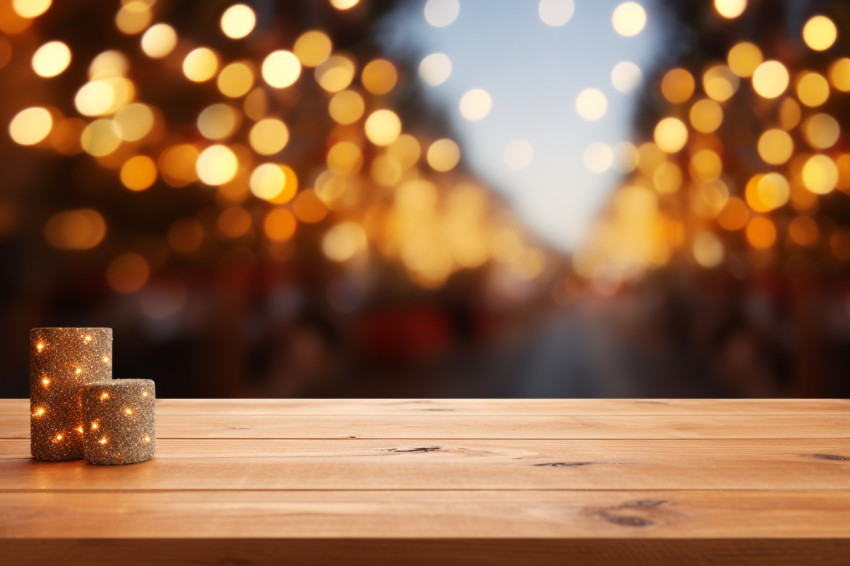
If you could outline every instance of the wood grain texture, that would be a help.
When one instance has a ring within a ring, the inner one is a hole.
[[[130,466],[100,467],[81,462],[43,463],[29,459],[27,400],[0,400],[0,564],[414,564],[562,564],[571,559],[583,564],[847,564],[850,546],[850,404],[845,400],[700,401],[695,400],[158,400],[158,453],[153,461]]]

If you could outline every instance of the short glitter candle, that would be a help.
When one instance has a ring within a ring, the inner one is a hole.
[[[84,455],[86,460],[94,464],[112,465],[137,463],[151,459],[154,455],[156,446],[155,425],[155,390],[153,381],[144,379],[118,379],[107,382],[82,386],[81,392],[84,422]]]
[[[79,459],[83,457],[83,422],[79,389],[82,385],[110,381],[112,377],[112,328],[71,328],[49,327],[32,329],[30,335],[31,454],[34,459],[49,461]]]

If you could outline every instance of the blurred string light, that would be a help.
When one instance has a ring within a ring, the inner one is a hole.
[[[798,56],[779,49],[784,58],[766,58],[758,45],[746,40],[729,45],[725,61],[709,61],[700,67],[675,67],[659,74],[657,87],[663,112],[652,130],[652,138],[636,145],[636,168],[629,174],[594,227],[586,245],[575,254],[572,264],[577,273],[609,289],[672,262],[685,260],[707,269],[727,268],[738,275],[742,264],[763,268],[785,248],[789,262],[806,250],[830,253],[834,261],[850,261],[850,227],[838,226],[821,207],[820,198],[839,190],[850,193],[850,156],[840,141],[845,127],[829,108],[846,102],[835,97],[850,88],[850,59],[820,55],[836,44],[837,26],[827,15],[814,15],[798,28],[808,53]],[[612,163],[605,144],[591,144],[584,153],[585,165],[592,171],[603,171]],[[720,17],[733,20],[744,15],[748,4],[742,0],[715,0],[714,7]],[[726,117],[733,112],[753,113],[763,128],[748,135]]]
[[[162,1],[124,0],[115,13],[114,24],[119,33],[137,38],[140,54],[105,48],[88,62],[87,78],[56,106],[21,108],[8,123],[9,136],[18,144],[50,148],[63,155],[86,154],[115,175],[116,187],[135,193],[200,184],[211,188],[216,208],[172,220],[161,235],[150,237],[176,257],[188,258],[223,239],[255,242],[274,258],[286,258],[279,247],[296,238],[303,226],[318,225],[324,257],[352,269],[362,267],[373,253],[402,264],[414,282],[426,288],[440,287],[456,270],[479,267],[492,260],[523,280],[540,276],[546,264],[545,253],[527,239],[516,221],[460,170],[461,148],[450,138],[433,139],[407,130],[392,106],[401,87],[399,69],[388,57],[363,60],[335,47],[327,30],[307,29],[282,46],[259,39],[257,14],[249,3],[237,3],[223,8],[217,25],[224,42],[245,41],[239,58],[229,58],[216,49],[216,39],[204,38],[210,45],[198,45],[192,37],[181,37],[169,22],[159,21]],[[57,212],[44,224],[44,240],[60,250],[88,250],[108,239],[107,219],[97,210],[85,208]],[[293,111],[300,97],[323,99],[328,127],[319,137],[320,166],[288,163]],[[202,92],[196,107],[181,119],[166,119],[162,108],[142,98],[136,82],[136,70],[164,74]],[[161,254],[128,249],[112,258],[104,272],[108,285],[118,293],[138,293],[166,262]],[[41,78],[57,77],[76,63],[73,46],[52,39],[34,51],[31,62],[32,73]],[[417,71],[425,84],[437,86],[451,77],[451,59],[436,52],[424,58]],[[473,122],[487,117],[493,103],[488,91],[474,88],[460,100],[459,112]],[[458,0],[428,0],[424,14],[431,26],[449,26],[461,11]],[[539,15],[549,25],[562,25],[572,16],[572,1],[540,2]],[[515,170],[529,166],[534,151],[526,140],[516,140],[505,148],[504,161]],[[49,0],[15,0],[13,7],[20,19],[48,17]],[[354,14],[361,3],[356,0],[327,0],[334,10]],[[23,22],[16,33],[28,30]]]

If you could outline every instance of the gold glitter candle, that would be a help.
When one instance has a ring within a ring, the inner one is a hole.
[[[108,381],[112,379],[112,328],[72,328],[49,327],[32,329],[30,335],[31,452],[33,459],[51,461],[78,459],[83,457],[83,423],[79,388],[84,384]]]
[[[137,463],[151,459],[154,455],[156,446],[155,425],[155,390],[153,381],[144,379],[118,379],[107,382],[82,386],[81,395],[85,423],[84,444],[85,459],[91,463],[108,465]]]

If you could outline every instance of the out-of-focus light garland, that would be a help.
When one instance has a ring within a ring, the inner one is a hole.
[[[155,235],[173,257],[187,258],[214,239],[251,241],[275,259],[287,259],[287,249],[304,225],[319,224],[325,228],[319,247],[327,259],[357,268],[374,252],[403,265],[413,281],[426,288],[440,287],[453,272],[495,261],[521,280],[537,278],[545,268],[545,251],[527,238],[515,219],[483,189],[458,170],[460,146],[450,138],[432,139],[407,129],[393,105],[404,78],[394,62],[380,56],[364,62],[334,46],[330,33],[321,29],[302,30],[281,46],[274,35],[258,28],[257,14],[249,3],[235,3],[222,9],[219,22],[222,45],[243,42],[242,57],[229,60],[212,45],[199,45],[160,18],[165,0],[121,0],[113,24],[124,35],[138,37],[140,51],[133,53],[106,46],[89,61],[82,61],[73,44],[45,40],[31,55],[32,80],[52,80],[78,65],[88,65],[88,80],[69,96],[53,90],[53,98],[19,109],[8,124],[9,135],[17,144],[52,150],[66,156],[84,153],[115,174],[116,183],[134,193],[199,184],[213,187],[216,211],[174,219],[163,234]],[[113,220],[94,206],[56,212],[43,226],[48,244],[63,250],[90,250],[104,241]],[[203,89],[193,116],[180,121],[166,117],[168,100],[157,105],[141,97],[135,69],[183,80],[187,89]],[[26,55],[25,41],[16,46],[16,36],[42,42],[32,20],[51,17],[50,0],[16,0],[0,13],[0,27],[10,38],[0,46],[11,54],[5,60]],[[131,249],[113,258],[104,273],[113,290],[130,294],[143,288],[157,266],[142,251]],[[314,112],[316,98],[326,107],[328,128],[313,142],[293,123],[299,113]],[[427,84],[438,84],[450,74],[450,61],[435,54],[424,60],[418,71]],[[469,120],[481,119],[489,109],[489,93],[479,89],[466,93],[460,109]],[[457,15],[457,0],[431,1],[425,11],[435,25],[448,25]],[[330,0],[329,5],[343,13],[356,12],[359,0]],[[318,168],[306,156],[318,150],[326,157]],[[292,161],[282,162],[280,155],[297,142]]]
[[[621,282],[637,280],[647,272],[675,261],[687,261],[705,269],[722,268],[739,277],[752,267],[766,267],[779,258],[785,258],[784,269],[813,268],[819,263],[840,265],[850,259],[850,227],[838,225],[822,201],[837,190],[850,194],[850,156],[841,140],[847,125],[836,110],[847,103],[850,86],[850,57],[833,54],[838,28],[828,15],[817,14],[800,23],[798,37],[785,38],[779,47],[761,47],[748,40],[736,40],[728,49],[726,59],[673,68],[661,74],[657,83],[657,99],[662,111],[649,139],[619,148],[621,172],[627,175],[582,248],[572,259],[576,274],[599,283],[599,289],[614,290]],[[746,0],[714,0],[715,15],[733,21],[721,24],[731,28],[747,17]],[[586,167],[601,172],[611,167],[613,151],[603,143],[585,152]],[[578,112],[591,120],[602,104],[585,91],[576,103]]]

